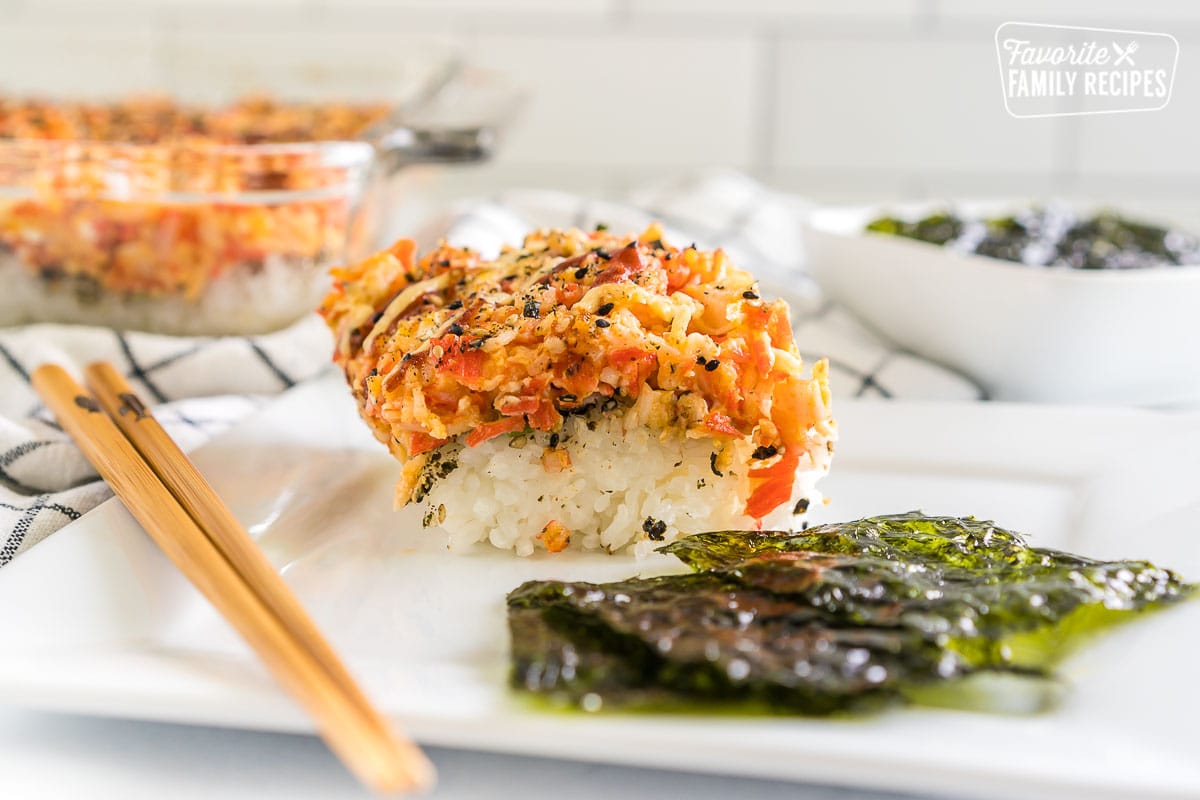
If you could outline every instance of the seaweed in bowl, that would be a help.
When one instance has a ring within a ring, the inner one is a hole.
[[[911,221],[892,216],[880,217],[867,224],[866,231],[908,238],[949,248],[956,251],[1040,267],[1062,267],[1087,270],[1113,270],[1200,265],[1200,238],[1189,233],[1131,219],[1115,211],[1107,210],[1091,214],[1080,214],[1064,208],[1033,206],[1007,216],[973,217],[942,210]]]

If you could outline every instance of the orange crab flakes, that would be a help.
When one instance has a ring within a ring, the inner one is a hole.
[[[549,552],[556,553],[563,551],[570,544],[571,530],[556,520],[550,520],[535,538],[541,541]]]

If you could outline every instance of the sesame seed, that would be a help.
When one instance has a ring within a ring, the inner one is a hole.
[[[598,307],[596,313],[601,316],[605,316],[611,312],[614,308],[614,303],[610,302],[607,302]]]
[[[717,359],[712,359],[704,365],[705,370],[709,372],[715,371],[720,365],[720,361]]]
[[[607,320],[603,319],[599,319],[595,321],[596,326],[600,328],[606,328],[610,327],[611,323]]]

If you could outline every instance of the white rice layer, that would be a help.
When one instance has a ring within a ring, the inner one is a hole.
[[[726,452],[711,438],[686,438],[676,430],[665,433],[637,425],[634,413],[569,417],[556,444],[570,456],[570,469],[549,473],[543,465],[543,454],[551,442],[548,434],[539,433],[516,439],[504,435],[473,448],[454,446],[439,454],[440,461],[457,465],[418,498],[427,526],[444,530],[451,550],[484,541],[524,556],[544,547],[538,536],[552,519],[572,530],[571,546],[615,552],[627,547],[640,557],[681,536],[710,530],[756,528],[755,520],[743,514],[749,486],[746,466],[752,447],[747,441],[725,445]],[[791,498],[763,521],[764,528],[789,529],[798,525],[792,509],[803,497],[814,503],[821,499],[812,485],[828,471],[829,453],[822,445],[817,460],[803,458]]]
[[[35,273],[12,252],[0,252],[0,327],[36,322],[66,322],[180,335],[252,334],[272,331],[285,326],[314,309],[329,286],[326,261],[277,255],[268,255],[262,263],[233,268],[209,282],[195,298],[179,294],[155,295],[115,293],[68,280],[50,281]]]

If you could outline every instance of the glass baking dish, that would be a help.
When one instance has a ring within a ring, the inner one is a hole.
[[[249,334],[279,329],[313,310],[328,285],[327,268],[375,249],[390,178],[409,164],[478,161],[493,150],[497,128],[514,107],[519,93],[496,77],[451,66],[436,70],[420,91],[354,140],[224,145],[199,141],[139,144],[61,139],[0,139],[0,319],[0,326],[46,321],[88,324],[173,334]]]

